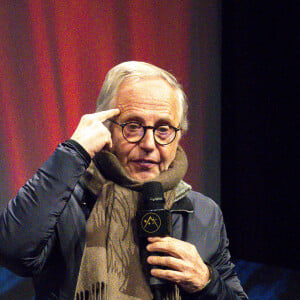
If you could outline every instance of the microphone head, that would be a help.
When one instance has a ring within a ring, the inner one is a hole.
[[[170,212],[164,209],[165,201],[163,193],[163,188],[160,182],[153,181],[144,183],[141,191],[143,195],[143,200],[142,209],[137,212],[138,228],[140,238],[141,237],[158,236],[162,236],[171,235],[171,217]]]
[[[143,184],[142,188],[142,192],[144,199],[144,201],[149,201],[154,202],[158,201],[160,202],[164,202],[163,188],[161,183],[156,181],[151,181]]]

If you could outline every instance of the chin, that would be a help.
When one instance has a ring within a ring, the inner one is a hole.
[[[138,181],[142,183],[143,182],[154,180],[159,174],[148,173],[142,172],[144,173],[140,173],[130,174],[131,177]]]

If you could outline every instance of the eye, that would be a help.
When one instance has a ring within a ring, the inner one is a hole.
[[[169,135],[171,132],[171,128],[167,125],[161,125],[163,126],[159,126],[156,130],[156,133],[161,137],[165,137]]]
[[[143,129],[143,128],[139,123],[133,122],[128,122],[124,127],[123,134],[128,138],[133,137],[142,136],[144,132]]]
[[[127,123],[125,128],[126,128],[127,131],[133,132],[138,131],[140,130],[142,126],[140,124],[133,122],[129,122],[131,123]]]

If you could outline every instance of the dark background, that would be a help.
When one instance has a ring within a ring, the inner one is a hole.
[[[299,128],[299,110],[297,104],[299,100],[299,76],[295,69],[299,62],[298,51],[299,37],[296,21],[296,1],[279,2],[253,1],[224,1],[222,16],[222,154],[222,173],[221,177],[222,189],[222,206],[231,242],[231,251],[233,256],[259,262],[299,269],[299,251],[298,182],[298,169],[297,165],[299,154],[298,146]]]

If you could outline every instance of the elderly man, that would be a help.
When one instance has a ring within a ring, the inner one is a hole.
[[[182,179],[187,169],[187,159],[179,143],[182,135],[187,129],[187,105],[184,92],[171,74],[150,64],[139,62],[125,62],[111,69],[107,75],[99,96],[96,113],[83,116],[71,139],[59,145],[52,155],[37,172],[20,190],[15,198],[10,201],[0,220],[0,263],[21,275],[33,277],[37,299],[143,299],[247,299],[231,264],[225,228],[220,210],[214,202],[201,194],[193,191]],[[154,180],[161,183],[164,191],[165,208],[172,215],[172,236],[149,237],[144,249],[137,236],[137,225],[136,216],[142,201],[141,190],[144,183]],[[152,265],[151,276],[162,279],[169,283],[158,293],[150,288],[146,265]],[[142,260],[144,251],[149,254]]]

